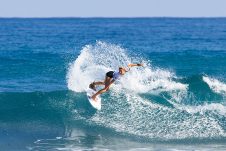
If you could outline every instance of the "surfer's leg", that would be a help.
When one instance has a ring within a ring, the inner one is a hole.
[[[104,85],[104,82],[103,81],[99,81],[97,82],[93,82],[94,85]]]
[[[93,82],[94,85],[106,85],[107,82],[108,84],[108,81],[112,78],[110,78],[106,76],[105,75],[105,79],[106,80],[102,81]]]
[[[105,87],[108,86],[112,79],[112,78],[106,76],[105,79],[104,83]]]
[[[104,89],[107,91],[109,90],[110,86],[111,78],[108,82],[108,84],[107,82]]]
[[[107,91],[108,89],[109,88],[104,88],[100,90],[90,98],[94,99],[92,100],[95,100],[97,96]]]
[[[111,78],[106,76],[104,81],[100,81],[91,83],[89,86],[89,88],[90,88],[96,91],[96,87],[94,86],[99,85],[104,85],[106,88],[106,84],[107,85],[110,83],[111,79]]]
[[[107,81],[106,82],[108,82],[107,84],[105,85],[105,88],[102,89],[100,90],[95,94],[91,97],[94,101],[97,96],[109,90],[110,84],[109,84],[111,80],[111,78]],[[109,81],[109,82],[108,81]]]

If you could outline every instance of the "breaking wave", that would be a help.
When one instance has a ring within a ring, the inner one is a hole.
[[[110,70],[117,70],[119,66],[125,66],[129,63],[143,62],[146,66],[142,67],[135,67],[115,84],[112,87],[109,92],[102,95],[102,102],[103,107],[101,111],[97,112],[90,118],[85,120],[87,123],[113,129],[114,131],[145,138],[161,140],[189,139],[196,138],[200,139],[205,138],[218,138],[225,137],[226,124],[225,121],[226,109],[224,101],[225,85],[217,80],[214,80],[205,76],[199,75],[192,77],[177,77],[175,73],[151,65],[150,60],[146,60],[140,56],[135,56],[129,55],[128,51],[120,46],[103,42],[98,42],[93,45],[87,45],[82,49],[80,54],[70,66],[68,70],[67,79],[69,89],[79,94],[85,91],[90,82],[95,81],[103,80],[106,72]],[[194,83],[199,85],[200,89],[194,89]],[[75,109],[75,119],[79,117],[76,114],[80,112]]]

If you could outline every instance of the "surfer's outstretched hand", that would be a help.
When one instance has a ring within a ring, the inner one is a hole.
[[[140,63],[138,63],[137,66],[144,66],[144,64]]]

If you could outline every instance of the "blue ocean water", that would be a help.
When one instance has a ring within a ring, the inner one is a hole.
[[[2,150],[226,150],[226,24],[226,18],[44,18],[0,18],[0,146]],[[89,82],[103,80],[106,72],[112,70],[116,70],[120,66],[124,66],[130,62],[135,63],[142,62],[145,66],[141,68],[133,67],[131,71],[113,85],[109,92],[102,95],[102,111],[97,111],[92,108],[87,100],[85,91]]]

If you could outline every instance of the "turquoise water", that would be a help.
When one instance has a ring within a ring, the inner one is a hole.
[[[63,18],[31,19],[1,18],[0,23],[0,132],[0,147],[4,150],[225,150],[226,133],[226,18],[220,18],[110,18]],[[146,65],[141,68],[134,68],[111,87],[110,91],[102,95],[102,111],[97,111],[92,108],[87,100],[85,91],[89,82],[103,80],[106,71],[115,70],[120,66],[124,66],[131,62],[135,63],[141,62]]]

